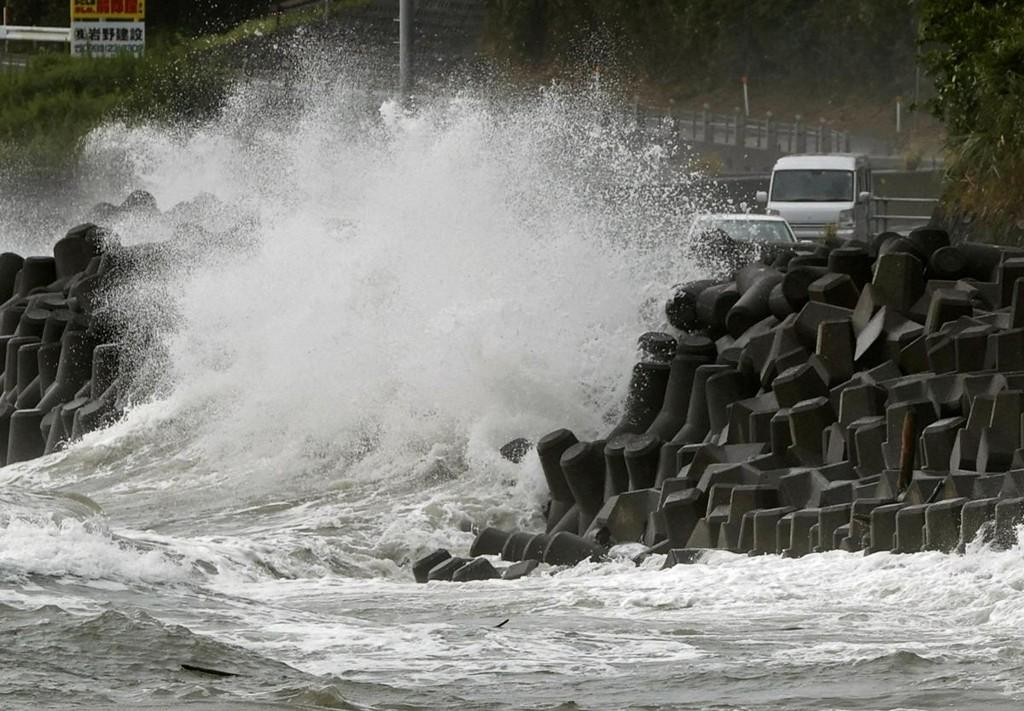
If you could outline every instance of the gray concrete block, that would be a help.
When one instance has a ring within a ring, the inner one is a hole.
[[[649,516],[660,508],[661,490],[649,488],[624,493],[610,499],[606,502],[590,526],[587,536],[604,544],[603,528],[611,542],[618,543],[640,542],[643,538]]]
[[[539,565],[539,561],[535,559],[526,559],[510,566],[504,569],[501,574],[502,579],[507,581],[514,580],[529,576]]]
[[[921,335],[912,340],[900,349],[897,361],[899,366],[902,371],[909,374],[924,373],[929,372],[930,364],[928,359],[927,342],[927,336]]]
[[[956,351],[953,339],[945,333],[937,333],[926,336],[929,366],[931,371],[939,374],[956,372]]]
[[[711,433],[718,433],[729,423],[729,407],[735,401],[751,397],[757,393],[758,383],[751,381],[736,369],[730,369],[712,376],[706,381],[705,390],[705,395],[708,412],[709,429]]]
[[[872,283],[878,302],[882,305],[891,307],[898,311],[907,312],[924,291],[923,265],[919,259],[907,253],[891,253],[879,256],[875,263]]]
[[[660,508],[665,524],[665,531],[667,539],[673,547],[686,547],[704,511],[705,504],[702,492],[696,489],[688,489],[672,493],[665,497]]]
[[[1005,473],[996,473],[998,474],[979,475],[974,481],[972,489],[967,497],[974,500],[993,498],[999,497],[1001,491],[1004,483]]]
[[[807,465],[816,466],[824,463],[820,432],[837,420],[829,398],[819,397],[799,402],[789,409],[790,435],[793,443],[789,450],[798,460]]]
[[[966,498],[970,498],[974,488],[975,483],[978,479],[978,475],[974,473],[970,473],[955,472],[946,476],[942,484],[941,489],[936,498],[938,500],[945,499]]]
[[[809,266],[793,265],[791,260],[790,266],[781,283],[782,294],[792,311],[799,312],[809,301],[808,289],[814,281],[828,273],[828,269],[823,266]]]
[[[968,294],[961,290],[949,288],[935,290],[931,295],[925,325],[925,334],[932,334],[938,332],[942,326],[949,322],[955,321],[962,317],[969,317],[973,315],[974,309]]]
[[[883,448],[886,436],[887,425],[884,417],[867,417],[854,421],[848,429],[853,433],[853,439],[856,455],[858,471],[865,475],[877,474],[885,469],[885,460],[883,454]]]
[[[794,323],[795,333],[801,345],[810,352],[816,348],[818,330],[821,323],[828,321],[850,321],[853,313],[852,309],[818,302],[811,301],[800,310]]]
[[[696,523],[688,540],[684,547],[688,548],[705,549],[714,549],[717,545],[719,524],[710,522],[704,518],[700,518]]]
[[[830,272],[817,279],[808,286],[808,295],[810,301],[846,308],[852,311],[855,307],[859,298],[859,289],[850,276],[843,274]]]
[[[962,252],[955,246],[945,246],[932,253],[928,262],[928,270],[930,274],[939,279],[959,279],[967,273],[967,261]]]
[[[924,549],[948,552],[955,551],[960,541],[961,511],[968,500],[964,498],[957,498],[938,502],[928,505],[925,510],[925,534]]]
[[[995,305],[999,307],[1010,307],[1014,302],[1014,297],[1015,283],[1024,276],[1024,259],[1017,257],[1010,257],[1003,260],[997,269],[997,281],[1000,287],[1000,303]]]
[[[1018,497],[999,500],[996,505],[995,516],[994,546],[1005,549],[1018,544],[1018,529],[1024,522],[1024,498]]]
[[[737,286],[742,294],[726,315],[725,324],[730,335],[737,338],[745,332],[756,323],[771,315],[769,296],[774,287],[782,282],[783,274],[769,267],[764,267],[753,279],[741,279],[741,274],[737,273]]]
[[[874,260],[865,248],[855,244],[847,244],[831,251],[828,258],[828,270],[832,272],[849,276],[858,290],[871,281]]]
[[[1014,282],[1013,293],[1011,299],[1011,327],[1015,329],[1024,327],[1024,279],[1019,278]]]
[[[512,533],[507,531],[492,527],[487,527],[480,531],[477,535],[470,549],[470,556],[474,558],[483,555],[499,555]]]
[[[910,505],[904,507],[896,512],[896,531],[893,552],[900,553],[915,553],[922,550],[924,543],[924,537],[925,513],[926,505]],[[872,531],[872,539],[874,542],[874,531]]]
[[[903,349],[924,335],[924,328],[919,324],[894,311],[887,309],[883,324],[886,353],[887,357],[894,363],[898,363]]]
[[[452,582],[464,582],[481,581],[494,579],[498,579],[502,576],[486,558],[476,558],[466,563],[452,574]]]
[[[807,363],[788,369],[777,376],[773,382],[772,388],[779,404],[783,408],[790,408],[799,402],[829,395],[826,378],[818,369]]]
[[[603,452],[604,462],[604,473],[603,496],[605,500],[630,489],[629,475],[625,460],[625,449],[632,441],[641,435],[629,433],[616,435],[605,443]]]
[[[878,385],[870,384],[865,384],[844,389],[840,394],[839,417],[840,423],[847,427],[855,421],[863,418],[881,416],[885,415],[886,390]]]
[[[911,505],[921,505],[937,500],[941,495],[941,488],[945,481],[946,477],[942,476],[929,476],[914,472],[913,478],[904,496],[904,501]]]
[[[788,521],[789,538],[779,538],[786,542],[781,554],[786,557],[795,558],[809,554],[817,544],[816,540],[812,542],[810,538],[810,529],[818,523],[818,508],[807,508],[791,512],[779,521],[782,527],[782,521]]]
[[[599,440],[592,442],[578,442],[567,449],[560,458],[560,465],[580,512],[580,523],[585,529],[597,514],[604,502],[605,476],[605,465],[604,452],[606,441]]]
[[[852,503],[824,506],[818,510],[819,537],[818,548],[822,551],[832,550],[836,548],[833,541],[835,531],[842,526],[849,524],[853,507]]]
[[[686,423],[676,434],[671,441],[675,444],[682,445],[699,443],[703,441],[709,430],[708,412],[706,398],[706,385],[709,378],[729,370],[727,366],[711,364],[698,366],[695,372],[693,384],[687,410]]]
[[[536,534],[525,532],[513,532],[507,539],[500,553],[501,559],[510,562],[516,562],[522,560],[527,546]]]
[[[726,318],[729,312],[739,299],[740,294],[734,282],[724,282],[707,288],[699,293],[696,303],[696,312],[699,322],[705,326],[720,334],[726,332]]]
[[[466,564],[470,560],[462,557],[450,557],[436,564],[428,573],[428,581],[437,581],[450,582],[454,573]]]
[[[928,469],[936,471],[949,471],[952,452],[957,438],[957,433],[966,425],[966,420],[962,417],[949,417],[932,422],[921,431],[920,444],[923,455],[923,463]]]
[[[992,541],[995,535],[995,525],[996,507],[999,502],[998,498],[988,498],[968,501],[964,505],[961,511],[961,526],[958,550],[963,551],[965,546],[977,540],[986,543]]]
[[[780,551],[778,536],[777,524],[781,518],[794,509],[787,507],[757,510],[746,514],[753,516],[753,545],[750,555],[775,554]]]
[[[847,454],[846,431],[840,423],[836,422],[829,426],[823,433],[823,447],[825,463],[830,464],[838,463],[847,459]]]
[[[700,563],[706,554],[706,550],[689,548],[674,548],[669,550],[664,563],[662,569],[670,568],[679,565],[690,565]]]
[[[597,560],[604,556],[605,550],[600,545],[576,535],[564,532],[552,535],[543,555],[543,562],[554,565],[575,565],[584,560]]]
[[[672,288],[672,293],[665,306],[665,312],[670,325],[682,331],[693,331],[700,327],[701,322],[697,312],[697,300],[700,293],[716,283],[712,280],[698,280],[676,285]]]
[[[624,451],[624,460],[628,475],[629,490],[638,490],[654,487],[657,478],[659,457],[662,441],[657,435],[648,433],[636,437],[627,444]]]
[[[857,334],[854,356],[855,362],[862,368],[875,366],[888,358],[888,354],[885,339],[885,322],[888,308],[882,306]]]
[[[995,330],[989,326],[978,326],[963,330],[953,338],[955,363],[957,372],[964,373],[973,372],[985,369],[988,345],[988,336]]]
[[[866,553],[888,552],[896,548],[896,514],[906,505],[901,503],[895,503],[875,507],[870,514],[870,544],[866,549]]]
[[[723,522],[719,524],[718,533],[718,538],[716,544],[716,548],[722,550],[739,553],[739,537],[741,532],[741,528],[740,524],[731,524],[727,522]],[[741,551],[745,553],[749,551]]]
[[[773,415],[770,421],[770,449],[772,453],[781,455],[787,452],[793,443],[791,432],[790,414],[788,409],[783,409]]]
[[[550,536],[546,534],[537,534],[530,539],[523,553],[522,560],[542,560],[545,549],[550,541]]]
[[[672,366],[665,363],[655,362],[638,362],[633,367],[627,395],[620,421],[607,435],[606,440],[611,439],[620,434],[639,434],[645,432],[657,418],[662,409]]]
[[[430,571],[439,564],[451,558],[451,553],[444,549],[438,549],[415,561],[412,567],[414,578],[417,583],[424,583],[428,582],[428,576]]]
[[[816,355],[820,358],[829,378],[829,385],[833,386],[847,381],[854,373],[855,338],[851,321],[847,319],[823,321],[819,324],[815,350]]]
[[[1002,372],[1010,372],[1024,370],[1024,328],[1015,328],[1010,330],[993,334],[994,344],[996,352],[996,369]],[[1024,308],[1020,312],[1024,315]]]
[[[779,507],[779,496],[777,488],[758,485],[742,485],[733,487],[729,491],[729,496],[727,508],[727,521],[731,524],[738,526],[742,523],[743,516],[749,511],[758,509],[775,508]]]
[[[1013,498],[1024,497],[1024,469],[1015,468],[1003,474],[1003,482],[999,494],[999,498]]]

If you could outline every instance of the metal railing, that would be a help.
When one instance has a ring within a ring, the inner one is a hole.
[[[40,27],[5,25],[0,25],[0,41],[8,40],[13,41],[52,42],[71,43],[71,28],[49,27]]]
[[[850,152],[850,132],[836,130],[821,122],[816,124],[804,122],[798,115],[793,122],[778,121],[770,113],[764,118],[745,116],[741,113],[725,114],[712,113],[708,110],[671,110],[667,112],[637,106],[635,110],[638,126],[647,132],[674,133],[680,140],[690,143],[727,145],[780,153],[831,153]]]
[[[926,225],[931,221],[931,215],[912,214],[913,211],[922,212],[921,208],[928,207],[934,208],[940,201],[936,198],[902,198],[877,196],[871,198],[871,227],[872,233],[876,234],[887,231],[894,226],[900,227],[903,231]],[[897,225],[891,223],[900,223]]]

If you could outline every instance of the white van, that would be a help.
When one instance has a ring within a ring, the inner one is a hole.
[[[815,154],[784,156],[774,164],[768,193],[757,191],[757,202],[766,205],[766,214],[783,216],[789,223],[799,240],[821,240],[830,232],[841,238],[866,241],[869,236],[872,180],[870,167],[866,157],[847,154]]]

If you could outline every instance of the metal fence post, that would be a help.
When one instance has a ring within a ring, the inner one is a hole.
[[[406,101],[413,91],[413,73],[414,69],[413,58],[413,46],[414,0],[399,0],[399,82],[402,101]]]
[[[701,112],[702,138],[703,142],[707,144],[713,144],[714,142],[713,130],[711,127],[711,121],[708,104],[704,104]]]

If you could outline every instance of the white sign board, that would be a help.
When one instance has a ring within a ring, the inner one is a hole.
[[[71,52],[73,56],[111,57],[121,54],[131,54],[140,56],[144,53],[145,41],[145,23],[126,21],[73,21],[72,26],[72,41]]]

